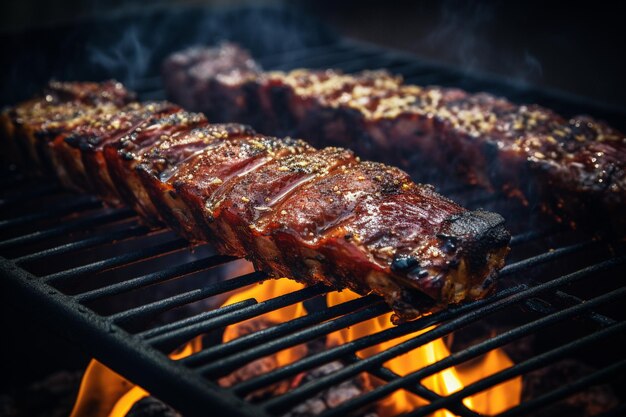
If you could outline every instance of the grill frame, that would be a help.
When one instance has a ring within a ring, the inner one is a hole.
[[[387,311],[378,298],[370,295],[352,304],[361,308],[347,315],[332,315],[339,311],[352,311],[343,303],[330,312],[313,312],[296,322],[283,323],[278,330],[266,329],[261,339],[266,342],[263,348],[239,349],[236,344],[213,347],[204,359],[231,353],[230,361],[202,365],[198,372],[188,367],[192,359],[173,361],[153,346],[173,346],[201,330],[205,332],[296,301],[303,301],[325,293],[328,289],[318,285],[265,302],[249,301],[197,316],[135,335],[121,326],[131,320],[156,314],[174,307],[263,280],[264,274],[254,273],[186,292],[105,317],[86,307],[83,303],[168,280],[232,260],[218,255],[193,261],[190,265],[173,267],[79,294],[69,295],[55,286],[74,278],[185,249],[185,241],[174,239],[140,251],[107,258],[43,276],[35,276],[20,265],[116,241],[140,237],[149,232],[145,227],[135,223],[129,229],[80,238],[76,241],[26,254],[12,259],[0,258],[0,272],[4,285],[33,317],[45,318],[63,334],[82,346],[88,353],[188,416],[203,415],[210,409],[224,415],[249,416],[269,416],[310,396],[340,376],[356,375],[358,370],[366,370],[393,385],[398,385],[462,416],[480,415],[464,407],[456,394],[443,398],[420,384],[404,387],[408,377],[401,377],[381,365],[385,361],[379,356],[359,360],[353,350],[365,342],[355,342],[305,358],[288,371],[294,372],[339,358],[345,361],[346,367],[336,373],[267,401],[259,406],[244,400],[239,396],[278,378],[256,378],[229,389],[221,388],[199,374],[220,375],[242,361],[258,358],[260,354],[303,341]],[[288,62],[291,67],[338,67],[347,71],[385,66],[395,73],[401,67],[410,82],[461,86],[469,90],[493,90],[484,84],[498,85],[498,92],[515,101],[559,102],[553,108],[578,112],[586,108],[610,121],[622,115],[618,110],[570,100],[565,96],[475,77],[471,89],[467,85],[468,75],[396,52],[350,41],[341,42],[259,58],[260,63],[269,69],[287,69],[275,63]],[[387,338],[446,322],[435,329],[384,352],[385,358],[402,350],[445,335],[496,310],[518,302],[532,312],[554,320],[568,318],[572,311],[583,312],[585,321],[597,327],[599,332],[624,332],[624,323],[591,310],[595,302],[580,299],[560,289],[570,281],[587,277],[603,269],[626,264],[626,256],[621,254],[586,269],[537,284],[521,284],[501,290],[488,299],[459,306],[383,332]],[[0,253],[15,246],[31,244],[86,228],[134,218],[130,210],[101,208],[70,222],[0,241]],[[605,243],[581,235],[578,242],[506,265],[501,277],[520,273]],[[65,206],[54,206],[0,222],[1,231],[76,210],[85,211],[98,205],[93,198],[81,196]],[[17,195],[11,194],[0,202],[0,208],[30,204],[42,197],[61,192],[56,185],[45,185]],[[146,78],[134,85],[144,99],[159,99],[164,97],[157,78]],[[537,230],[514,236],[513,244],[518,245],[553,234],[559,229]],[[4,177],[2,189],[22,187],[30,180],[13,172]],[[521,415],[546,400],[541,398],[530,404],[501,415]],[[537,295],[550,290],[554,297],[570,305],[564,309]],[[516,364],[505,375],[542,363],[544,356],[528,365]],[[486,195],[470,202],[470,206],[491,201],[499,197]],[[624,368],[626,364],[622,361],[613,365],[616,369],[600,370],[601,376]],[[623,294],[626,288],[622,286],[617,294],[601,295],[603,303]],[[497,344],[512,336],[508,332],[484,343]],[[325,417],[341,414],[347,406],[324,412]],[[417,409],[412,415],[425,415],[431,407]],[[371,399],[381,391],[372,391],[362,396]],[[466,190],[461,188],[441,191],[445,194]],[[378,333],[366,340],[384,340]],[[567,345],[554,355],[567,353]],[[475,352],[481,349],[473,347],[463,352]],[[564,386],[562,394],[574,388]],[[583,385],[589,381],[579,379],[578,384]],[[594,374],[586,380],[599,378]]]

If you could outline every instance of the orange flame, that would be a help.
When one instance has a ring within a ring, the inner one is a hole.
[[[92,360],[83,378],[76,403],[70,417],[124,417],[136,402],[150,394],[145,390],[135,385],[97,361]],[[451,367],[424,379],[422,383],[431,390],[443,396],[451,394],[476,381],[513,365],[503,350],[496,349],[478,358],[455,367]],[[520,403],[522,385],[521,376],[467,398],[462,402],[469,408],[484,415],[495,415]],[[402,376],[434,363],[450,355],[450,351],[442,339],[438,339],[386,362],[385,366]],[[304,288],[302,284],[286,278],[280,278],[255,285],[236,293],[226,300],[224,306],[252,298],[260,302]],[[307,314],[303,303],[297,303],[227,327],[222,338],[224,343],[246,334],[246,326],[262,322],[267,326],[292,320]],[[393,327],[389,313],[329,334],[325,343],[329,348]],[[408,412],[429,402],[405,390],[399,390],[378,402],[378,413],[382,416],[390,416]],[[274,367],[281,367],[294,362],[307,355],[307,349],[303,344],[279,352],[272,356]],[[358,357],[366,358],[388,349],[431,329],[429,328],[388,341],[357,352]],[[348,290],[332,292],[327,295],[327,303],[329,307],[349,301],[360,296]],[[197,337],[169,356],[173,359],[179,359],[201,350],[201,338]],[[435,417],[451,417],[455,415],[447,410],[440,410],[431,415]],[[365,374],[368,380],[366,385],[374,387],[384,382]],[[230,383],[219,380],[222,385]]]
[[[440,395],[449,395],[478,380],[513,365],[513,363],[500,348],[463,365],[446,369],[423,380],[425,386]],[[506,382],[467,398],[463,402],[468,408],[485,415],[497,414],[520,403],[522,385],[520,377]],[[434,363],[450,355],[450,351],[442,339],[438,339],[386,362],[385,366],[402,376]],[[303,288],[301,284],[285,278],[271,280],[234,295],[226,301],[224,306],[250,298],[262,301]],[[327,347],[339,345],[386,329],[393,326],[390,320],[391,312],[330,334],[327,339]],[[425,405],[428,401],[404,390],[398,390],[378,403],[378,413],[383,416],[389,416],[411,411],[417,407]],[[307,313],[302,303],[296,304],[228,327],[225,332],[223,341],[227,342],[241,335],[242,327],[254,320],[265,320],[273,324],[277,324],[303,316]],[[424,330],[406,335],[357,352],[358,357],[366,358],[390,348],[429,330]],[[278,366],[284,366],[297,360],[306,354],[306,347],[297,346],[277,353],[274,358]],[[340,292],[332,292],[327,295],[327,303],[329,307],[349,301],[360,296],[348,290]],[[446,410],[440,410],[432,415],[438,417],[450,417],[454,415]],[[383,382],[369,376],[369,386],[377,386]]]
[[[125,417],[136,402],[150,394],[139,386],[133,384],[95,359],[89,363],[80,385],[78,396],[70,417]],[[195,353],[201,349],[201,338],[197,337],[176,351],[169,355],[174,360],[180,359]]]
[[[281,279],[269,280],[253,286],[250,288],[239,292],[227,299],[223,306],[253,298],[260,302],[302,289],[304,285],[290,279],[282,278]],[[306,315],[306,311],[302,303],[297,303],[280,309],[272,311],[248,320],[226,328],[223,337],[223,343],[227,342],[241,336],[240,328],[253,321],[266,321],[267,323],[276,324],[291,320]],[[306,353],[306,349],[302,346],[297,346],[293,348],[278,352],[277,355],[277,362],[282,365],[292,363],[303,357]]]
[[[497,349],[463,366],[452,367],[426,378],[422,382],[426,387],[442,396],[451,394],[476,381],[513,365],[513,363],[501,349]],[[462,402],[469,408],[484,415],[495,415],[520,403],[522,383],[520,376],[466,399]],[[436,362],[450,355],[450,351],[442,339],[438,339],[386,362],[385,366],[399,375],[403,376]],[[339,345],[384,330],[393,326],[390,321],[391,312],[328,335],[330,346]],[[380,415],[394,415],[410,411],[429,402],[404,390],[398,390],[378,403]],[[417,332],[408,334],[357,352],[358,357],[366,358],[391,348],[422,333],[429,331],[433,327]],[[358,295],[348,290],[328,293],[328,303],[329,307],[357,298]],[[432,416],[441,417],[449,417],[454,415],[446,410],[439,410]],[[372,378],[372,385],[378,385],[382,382]]]

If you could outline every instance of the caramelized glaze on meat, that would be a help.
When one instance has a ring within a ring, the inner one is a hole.
[[[139,126],[123,136],[104,145],[102,153],[97,152],[93,154],[101,160],[105,160],[110,179],[107,183],[107,187],[115,190],[115,194],[120,195],[123,201],[132,207],[146,219],[149,224],[157,224],[160,218],[146,191],[141,185],[141,181],[135,168],[142,160],[143,154],[154,147],[157,142],[161,143],[166,139],[193,128],[206,125],[207,121],[203,114],[176,110],[172,113],[165,111],[164,113],[158,112],[158,116],[145,119]]]
[[[626,232],[626,217],[622,214],[626,205],[626,136],[599,121],[583,115],[567,119],[548,109],[535,105],[518,105],[486,93],[471,94],[455,88],[425,87],[405,84],[401,78],[382,71],[366,71],[349,75],[335,70],[310,70],[237,72],[238,65],[228,66],[237,52],[242,60],[250,58],[247,52],[229,44],[227,54],[232,57],[216,66],[203,57],[220,55],[221,47],[178,52],[165,62],[164,77],[169,94],[175,101],[183,100],[190,109],[209,112],[211,119],[248,123],[265,133],[275,135],[289,134],[305,137],[317,146],[343,146],[351,148],[360,156],[412,168],[423,165],[424,170],[443,169],[473,184],[478,184],[491,190],[501,190],[529,205],[539,207],[557,220],[622,237]],[[174,61],[190,63],[186,68],[171,69]],[[220,79],[222,73],[228,75],[227,79]]]
[[[26,128],[55,134],[31,136],[34,143],[50,150],[41,158],[49,158],[60,178],[75,188],[94,191],[110,204],[118,204],[118,199],[134,207],[149,224],[163,222],[193,242],[209,242],[222,254],[248,257],[257,268],[275,276],[287,276],[309,284],[321,282],[338,289],[349,288],[362,294],[373,292],[383,297],[395,312],[394,321],[408,320],[451,304],[483,297],[493,289],[495,275],[503,265],[510,237],[500,215],[482,211],[469,211],[436,193],[430,186],[415,184],[404,171],[378,163],[362,161],[351,151],[337,147],[315,148],[301,140],[260,135],[247,126],[234,124],[209,124],[203,115],[187,112],[169,103],[131,103],[119,108],[113,103],[81,104],[77,101],[59,108],[78,110],[47,114],[65,114],[49,122],[33,118],[25,124]]]

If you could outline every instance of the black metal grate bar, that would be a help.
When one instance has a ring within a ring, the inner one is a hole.
[[[247,275],[217,283],[197,290],[190,291],[167,298],[114,314],[108,317],[115,323],[121,323],[138,318],[156,314],[186,304],[206,298],[211,296],[241,288],[261,281],[266,279],[266,275],[262,273],[252,273]]]
[[[15,246],[35,243],[47,239],[64,235],[74,231],[97,226],[102,224],[125,219],[135,215],[132,211],[126,208],[116,209],[99,212],[93,215],[89,215],[77,220],[65,222],[63,225],[53,227],[2,241],[0,241],[0,249],[10,248]]]
[[[600,244],[600,242],[593,240],[583,242],[571,245],[548,251],[536,256],[530,257],[521,261],[507,265],[501,269],[499,276],[503,277],[517,273],[554,260],[564,256],[573,254],[580,251],[594,246]]]
[[[532,311],[545,315],[553,313],[559,310],[557,306],[555,306],[544,300],[537,298],[532,298],[524,301],[524,305]],[[616,320],[593,311],[586,312],[583,316],[579,318],[591,323],[597,327],[605,327],[616,323]],[[552,294],[557,300],[566,300],[567,304],[570,305],[580,304],[586,302],[586,301],[559,290]]]
[[[4,208],[4,207],[12,205],[16,205],[35,198],[53,194],[62,190],[60,186],[56,184],[47,184],[32,186],[27,190],[18,192],[11,195],[7,195],[0,198],[0,207]]]
[[[443,398],[442,396],[432,391],[421,384],[418,384],[404,388],[404,389],[429,401],[434,401]],[[368,372],[386,382],[394,381],[402,377],[389,369],[382,366],[368,370]],[[456,414],[463,417],[478,417],[481,415],[466,407],[463,403],[461,403],[450,405],[450,410]],[[344,359],[349,363],[354,363],[360,360],[356,355],[352,355],[351,357]],[[328,411],[334,411],[334,408]]]
[[[202,366],[198,368],[199,372],[210,377],[216,377],[223,376],[235,370],[245,364],[260,358],[314,339],[331,333],[336,331],[376,317],[389,311],[388,305],[380,304],[375,304],[361,311],[319,324],[315,326],[269,341],[268,341],[254,350],[247,350],[210,364]]]
[[[304,328],[343,315],[356,312],[358,310],[381,302],[380,298],[373,296],[367,296],[320,311],[317,311],[272,327],[243,336],[223,344],[210,347],[199,352],[185,359],[184,363],[194,366],[201,363],[225,357],[227,355],[247,350],[249,346],[264,343],[269,343],[274,339]]]
[[[73,199],[68,203],[57,206],[48,210],[37,211],[37,212],[5,220],[0,221],[0,230],[23,225],[40,220],[42,220],[60,216],[74,212],[93,209],[103,206],[101,202],[92,196],[85,196]]]
[[[401,326],[361,339],[359,344],[352,342],[319,354],[310,356],[299,362],[297,366],[283,368],[258,378],[246,381],[235,387],[235,390],[241,394],[251,392],[267,384],[275,382],[302,371],[341,357],[343,352],[353,346],[351,353],[399,336],[417,331],[445,320],[446,319],[434,320],[439,318],[436,314],[426,318],[427,323],[422,324],[421,320]],[[519,292],[514,301],[528,297],[537,292],[546,291],[557,286],[563,285],[563,282],[550,281],[548,283]],[[597,271],[602,267],[611,268],[617,260],[613,259],[601,264],[596,265],[569,276],[579,279]],[[561,252],[554,251],[549,253],[551,257],[557,257],[580,247],[576,245]],[[551,258],[539,254],[538,259],[544,262]],[[455,313],[456,309],[452,308],[445,313]],[[336,356],[327,358],[334,351],[338,352]],[[398,329],[405,330],[402,334],[396,334]],[[392,337],[379,338],[384,334],[388,334]],[[326,357],[324,361],[315,362],[322,357]],[[483,308],[488,308],[495,303],[492,303]],[[459,319],[460,320],[467,319],[468,315]],[[535,265],[535,262],[529,262],[530,265]],[[467,311],[459,311],[458,315]],[[521,289],[515,287],[515,292]],[[471,305],[478,306],[479,302]],[[491,297],[493,301],[497,297]]]
[[[166,339],[169,343],[172,339],[185,340],[189,340],[190,338],[217,328],[223,327],[272,311],[303,301],[322,294],[328,290],[328,288],[320,284],[312,286],[264,301],[236,311],[226,314],[174,331],[167,335]],[[152,342],[157,344],[163,341],[156,337]]]
[[[549,393],[527,401],[511,409],[499,414],[499,417],[515,417],[525,415],[544,406],[565,398],[586,388],[594,385],[607,379],[612,376],[617,375],[626,370],[626,360],[622,360],[603,369],[581,378],[574,382],[565,385]]]
[[[562,227],[553,227],[543,230],[533,230],[523,233],[512,236],[510,243],[511,247],[514,247],[522,244],[527,243],[540,238],[552,235],[565,229]]]
[[[614,319],[598,313],[594,311],[591,311],[586,314],[585,318],[592,321],[598,325],[598,326],[603,327],[615,324],[618,322]],[[581,304],[587,302],[587,301],[573,295],[567,293],[563,291],[559,290],[554,293],[556,298],[570,305]]]
[[[120,294],[135,289],[185,275],[190,273],[199,272],[210,268],[237,259],[232,257],[220,255],[216,255],[183,264],[167,268],[159,271],[134,278],[104,287],[99,288],[83,293],[75,295],[74,298],[82,302],[89,301],[95,299]]]
[[[582,312],[587,311],[599,305],[626,295],[626,288],[622,288],[590,300],[586,303],[577,305],[537,320],[496,336],[462,351],[451,355],[435,363],[371,391],[351,401],[342,404],[322,414],[321,417],[337,416],[351,408],[356,408],[377,400],[383,398],[398,389],[407,388],[425,378],[443,370],[477,357],[514,340],[528,335],[535,331],[576,316]]]
[[[124,265],[128,265],[138,261],[150,259],[150,258],[176,251],[186,248],[189,244],[186,240],[178,238],[174,240],[121,255],[112,257],[52,274],[42,277],[43,281],[47,283],[56,283],[74,278],[83,274],[94,273]]]
[[[134,337],[105,318],[80,305],[70,297],[56,291],[27,272],[19,268],[4,258],[0,258],[0,275],[4,280],[12,283],[13,294],[17,297],[25,297],[33,302],[22,305],[23,309],[39,315],[43,318],[55,317],[60,332],[69,326],[73,331],[69,334],[79,346],[83,346],[97,359],[108,364],[114,369],[124,369],[126,378],[142,386],[157,386],[165,392],[159,394],[160,398],[170,404],[176,404],[176,408],[185,415],[194,416],[204,416],[207,410],[216,407],[229,411],[229,416],[246,417],[252,416],[267,417],[262,411],[248,403],[237,398],[229,392],[218,388],[178,362],[170,359],[164,354],[145,345],[140,338]]]
[[[138,336],[146,340],[152,339],[158,336],[168,335],[172,332],[213,318],[226,313],[256,304],[258,302],[254,299],[247,299],[220,308],[215,310],[211,310],[200,313],[193,316],[160,326],[155,327],[138,334]]]
[[[272,413],[287,410],[299,402],[331,385],[336,384],[356,375],[372,366],[376,366],[427,343],[449,334],[449,333],[505,307],[535,295],[581,279],[592,274],[615,266],[626,261],[626,256],[609,260],[564,276],[540,285],[519,292],[507,298],[490,303],[478,310],[447,322],[426,333],[422,334],[366,359],[357,364],[350,365],[330,375],[319,378],[303,386],[298,387],[283,395],[270,399],[264,403],[264,407]]]
[[[434,411],[447,406],[450,403],[462,400],[462,399],[485,390],[505,381],[528,372],[538,369],[550,363],[561,359],[570,353],[574,351],[603,340],[610,336],[616,335],[626,330],[626,323],[620,323],[579,339],[568,344],[548,351],[511,367],[482,379],[440,400],[434,402],[419,409],[407,414],[407,416],[416,417],[426,416]]]
[[[129,238],[145,235],[150,231],[147,227],[139,225],[134,225],[122,230],[110,232],[99,233],[98,235],[75,241],[51,248],[21,256],[12,260],[17,264],[21,264],[76,251],[100,245],[123,240]]]
[[[324,364],[351,355],[360,350],[412,333],[465,314],[470,314],[475,310],[488,304],[484,299],[473,303],[451,308],[411,322],[387,329],[381,332],[363,337],[325,351],[305,357],[296,363],[290,364],[258,377],[242,382],[233,388],[240,395],[245,395],[262,387]],[[521,285],[498,292],[491,297],[490,301],[501,300],[528,287]]]

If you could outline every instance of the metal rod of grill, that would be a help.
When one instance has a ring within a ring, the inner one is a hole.
[[[334,385],[356,375],[374,365],[378,365],[416,348],[446,335],[452,331],[456,330],[471,322],[488,315],[513,303],[518,302],[530,296],[556,288],[567,283],[579,280],[595,272],[613,267],[622,263],[626,262],[626,257],[612,259],[576,272],[514,294],[507,298],[490,303],[479,310],[450,321],[437,327],[429,332],[419,335],[412,339],[399,344],[385,351],[371,356],[358,363],[350,365],[330,375],[325,376],[303,386],[298,387],[283,395],[270,399],[264,403],[264,407],[271,412],[283,411],[330,385]]]

